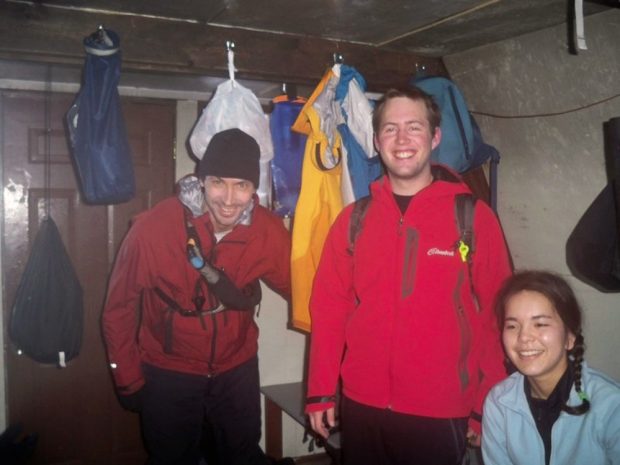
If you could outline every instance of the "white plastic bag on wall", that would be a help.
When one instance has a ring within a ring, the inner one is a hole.
[[[269,124],[268,116],[263,112],[260,102],[253,92],[236,81],[231,79],[218,86],[213,97],[204,110],[193,130],[189,140],[193,153],[197,158],[201,159],[213,135],[226,129],[237,128],[252,136],[257,142],[260,148],[260,184],[257,192],[262,205],[271,206],[271,170],[270,163],[274,153]]]

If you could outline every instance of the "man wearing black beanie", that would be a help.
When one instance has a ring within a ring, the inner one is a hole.
[[[103,316],[103,327],[110,364],[120,402],[127,409],[140,412],[143,436],[149,455],[149,464],[177,464],[198,465],[203,458],[202,442],[207,424],[213,439],[207,451],[209,465],[293,464],[291,458],[273,462],[260,450],[261,418],[257,351],[258,329],[254,319],[254,310],[261,297],[259,279],[288,299],[290,295],[290,236],[281,219],[258,203],[260,149],[255,139],[239,129],[229,129],[214,135],[197,167],[196,175],[183,178],[179,183],[179,193],[138,216],[123,242],[111,276]]]
[[[260,150],[256,141],[250,136],[238,128],[223,131],[213,136],[197,169],[197,175],[202,181],[205,193],[206,206],[211,216],[216,233],[222,233],[228,230],[240,220],[244,211],[252,205],[251,201],[259,183],[259,168]]]

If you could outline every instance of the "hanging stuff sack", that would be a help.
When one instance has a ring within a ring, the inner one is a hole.
[[[81,346],[83,327],[83,295],[81,286],[66,251],[56,225],[50,216],[42,221],[34,242],[31,253],[20,281],[11,313],[9,328],[9,335],[18,352],[23,353],[39,363],[54,364],[64,367],[66,363],[77,356]]]
[[[434,149],[431,156],[433,161],[444,164],[461,173],[477,168],[490,161],[489,179],[490,189],[490,205],[496,212],[497,200],[497,168],[500,158],[499,152],[493,147],[484,142],[479,128],[475,120],[469,111],[465,100],[461,92],[454,82],[444,77],[419,75],[414,78],[411,83],[433,97],[441,111],[441,130],[442,136],[440,144]]]
[[[86,203],[95,204],[113,204],[128,201],[135,196],[135,182],[133,165],[117,87],[120,77],[121,58],[118,34],[100,27],[97,31],[84,39],[84,46],[86,53],[82,87],[66,116],[69,133],[69,138],[78,179]]]
[[[211,139],[215,134],[228,129],[238,128],[255,139],[260,149],[260,157],[259,164],[260,168],[259,183],[257,193],[261,205],[270,207],[272,202],[271,163],[274,153],[269,124],[269,118],[264,112],[258,98],[250,89],[243,86],[235,80],[234,53],[231,46],[227,52],[228,62],[229,80],[225,81],[218,85],[212,97],[193,128],[189,140],[190,146],[195,157],[201,160]]]

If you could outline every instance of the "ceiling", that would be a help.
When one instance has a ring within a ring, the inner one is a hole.
[[[189,22],[242,30],[320,38],[381,48],[397,49],[424,56],[440,57],[567,22],[568,9],[574,2],[570,0],[130,0],[56,0],[28,2],[20,0],[4,0],[13,3],[33,3],[55,8],[62,8],[94,12],[98,10],[122,15],[163,18],[180,23]],[[584,0],[584,14],[589,15],[613,6],[620,6],[620,0]]]
[[[180,98],[212,92],[227,76],[224,41],[236,41],[235,66],[239,68],[239,79],[250,79],[246,83],[260,98],[269,99],[281,92],[282,81],[300,85],[299,95],[308,95],[333,56],[342,55],[343,61],[357,67],[370,83],[370,90],[389,88],[393,82],[383,82],[397,75],[408,79],[420,64],[435,73],[442,57],[549,27],[565,24],[574,7],[574,0],[34,0],[1,0],[0,9],[0,86],[6,88],[41,87],[47,69],[40,63],[54,63],[54,81],[66,86],[57,90],[74,91],[79,86],[82,57],[81,39],[102,22],[118,31],[123,38],[123,92],[153,96],[161,89],[166,89],[165,95]],[[620,0],[584,0],[583,11],[586,16],[620,5]],[[570,41],[567,26],[567,47]]]

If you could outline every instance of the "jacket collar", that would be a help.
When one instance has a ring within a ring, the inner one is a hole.
[[[505,382],[510,382],[505,391],[504,395],[500,396],[499,401],[502,405],[509,409],[517,412],[522,411],[530,411],[524,391],[524,376],[517,372],[511,375]],[[588,390],[590,379],[589,367],[585,361],[582,364],[582,387],[585,392],[589,394]],[[571,388],[568,404],[570,406],[579,406],[582,402],[577,393],[573,384]]]
[[[433,182],[428,186],[419,191],[415,196],[426,195],[431,192],[441,195],[449,195],[453,196],[459,193],[472,192],[463,181],[460,175],[447,166],[433,163],[431,166],[431,170],[433,177]],[[391,183],[387,174],[372,183],[370,188],[371,196],[377,199],[382,197],[392,199],[393,193]],[[440,191],[434,188],[441,184],[443,187]]]

